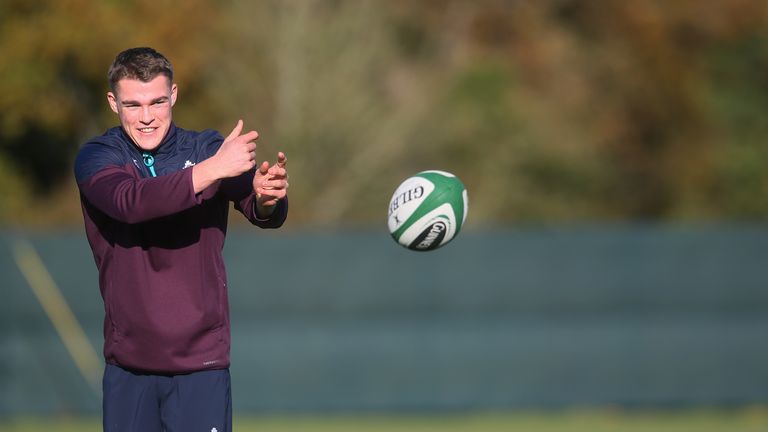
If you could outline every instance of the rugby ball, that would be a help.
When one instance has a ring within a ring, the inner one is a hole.
[[[402,182],[395,191],[389,203],[388,216],[388,229],[394,240],[406,248],[417,251],[430,251],[449,243],[459,232],[466,218],[468,210],[468,195],[463,183],[454,175],[444,171],[431,170],[418,173]]]

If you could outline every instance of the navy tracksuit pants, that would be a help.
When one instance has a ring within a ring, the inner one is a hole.
[[[229,369],[203,371],[178,375],[159,375],[127,370],[107,363],[103,380],[103,427],[105,432],[132,432],[136,431],[149,432],[232,432],[231,389]]]

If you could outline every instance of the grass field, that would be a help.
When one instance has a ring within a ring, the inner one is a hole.
[[[610,431],[633,432],[768,432],[768,407],[747,407],[736,409],[702,409],[653,411],[649,410],[588,410],[526,411],[503,413],[471,413],[436,415],[371,415],[323,416],[307,415],[240,417],[235,420],[234,430],[240,432],[410,432],[499,432],[524,431],[547,432],[606,432]],[[0,432],[94,432],[102,430],[98,419],[82,419],[64,418],[28,419],[0,420]]]

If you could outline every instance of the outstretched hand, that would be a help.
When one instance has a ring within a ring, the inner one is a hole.
[[[287,196],[288,182],[288,176],[286,168],[287,158],[283,152],[278,152],[277,162],[271,166],[268,161],[264,161],[256,170],[253,181],[253,187],[256,195],[257,213],[262,217],[271,215],[279,201]]]
[[[243,120],[238,120],[237,124],[231,132],[225,139],[215,156],[221,171],[220,176],[222,178],[237,176],[253,168],[256,164],[255,159],[256,145],[255,141],[258,137],[258,133],[254,131],[243,133]]]
[[[231,132],[224,140],[215,155],[199,163],[192,168],[194,193],[198,193],[217,181],[225,178],[236,177],[256,167],[255,156],[257,146],[255,142],[259,134],[255,131],[243,132],[243,121],[239,120]]]

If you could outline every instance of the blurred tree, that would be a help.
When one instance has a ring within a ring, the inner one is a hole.
[[[725,114],[706,102],[708,94],[735,96],[736,87],[724,87],[720,79],[707,71],[712,54],[723,50],[718,46],[747,43],[749,52],[727,62],[735,76],[729,81],[760,96],[766,85],[766,24],[768,9],[763,1],[710,1],[705,9],[693,1],[668,2],[652,0],[613,2],[558,0],[543,2],[488,1],[468,5],[456,1],[439,8],[422,7],[420,13],[446,16],[437,27],[465,36],[454,37],[453,57],[463,59],[460,70],[469,71],[506,59],[508,72],[483,83],[508,81],[494,92],[507,95],[507,130],[494,140],[481,142],[497,170],[502,163],[511,173],[491,175],[501,186],[481,181],[480,197],[492,201],[507,201],[487,216],[490,220],[529,219],[535,220],[622,219],[654,220],[751,217],[768,215],[764,199],[765,181],[757,166],[765,166],[765,153],[754,139],[750,145],[736,136],[758,132],[747,122],[729,123]],[[465,124],[475,118],[480,126],[471,136],[478,137],[494,128],[486,110],[494,104],[478,102],[474,109],[457,111],[449,124]],[[763,109],[759,97],[737,98],[749,112],[760,113]],[[749,207],[734,208],[731,197],[748,195]],[[753,184],[745,195],[734,183],[745,180]],[[462,104],[443,104],[441,113],[460,109]],[[482,98],[483,90],[467,90],[469,98]],[[741,62],[755,67],[748,72],[737,67]],[[736,159],[749,159],[752,163],[737,163]],[[455,25],[457,15],[465,24]],[[481,204],[487,212],[495,207]]]
[[[79,222],[71,179],[71,159],[81,141],[117,123],[104,102],[107,67],[117,52],[129,46],[150,45],[167,54],[175,64],[181,99],[174,112],[179,123],[190,128],[213,127],[225,132],[241,117],[261,134],[259,145],[265,159],[281,148],[289,154],[291,170],[292,224],[324,226],[382,223],[390,193],[403,178],[421,169],[444,169],[457,173],[469,187],[473,224],[497,224],[515,221],[674,220],[760,218],[768,217],[767,126],[762,114],[768,105],[768,11],[763,0],[712,0],[704,7],[697,1],[634,0],[623,2],[563,0],[523,1],[404,0],[194,1],[138,0],[111,3],[76,0],[26,2],[10,0],[0,4],[0,162],[5,170],[0,189],[15,210],[0,217],[28,221],[45,190],[57,193],[46,201],[72,209],[46,212],[51,221]]]
[[[0,157],[18,173],[5,176],[3,189],[15,189],[7,199],[29,201],[31,205],[40,204],[39,196],[48,196],[58,188],[72,174],[71,160],[79,144],[85,139],[116,123],[105,102],[107,68],[117,52],[127,47],[146,44],[173,51],[173,58],[183,80],[194,81],[194,72],[205,59],[199,48],[206,41],[204,30],[216,15],[216,8],[209,2],[195,0],[179,4],[169,1],[155,1],[95,2],[83,0],[45,0],[30,2],[12,0],[3,3],[0,15],[0,98]],[[7,186],[20,181],[28,186],[23,191]],[[171,19],[147,19],[147,17],[178,17]],[[25,214],[16,214],[18,220],[26,220]],[[34,191],[35,197],[18,195]]]

